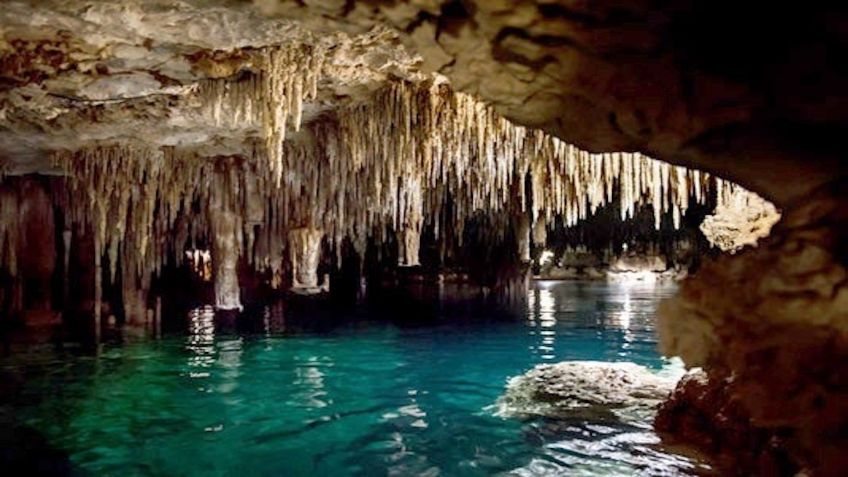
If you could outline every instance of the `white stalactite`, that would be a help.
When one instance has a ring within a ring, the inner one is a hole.
[[[197,95],[214,126],[233,127],[245,121],[263,128],[241,157],[201,157],[193,150],[170,147],[154,149],[129,144],[97,146],[79,151],[59,151],[54,156],[69,175],[66,205],[70,222],[93,230],[114,276],[119,263],[134,273],[145,287],[172,254],[179,264],[190,245],[221,236],[221,224],[206,212],[226,199],[226,224],[235,222],[236,229],[223,233],[235,254],[259,270],[270,271],[272,286],[280,286],[284,265],[283,250],[318,251],[320,247],[295,230],[306,224],[339,252],[346,237],[361,254],[370,238],[382,243],[390,230],[399,238],[401,264],[416,265],[421,232],[431,226],[438,237],[451,236],[454,244],[461,244],[466,222],[483,213],[493,221],[488,233],[503,234],[511,218],[526,217],[528,230],[521,229],[522,257],[529,261],[530,228],[534,243],[543,244],[545,228],[558,218],[570,227],[618,197],[621,219],[633,218],[641,206],[652,205],[657,228],[667,212],[676,228],[692,203],[706,203],[715,181],[707,174],[656,161],[634,152],[591,154],[540,131],[514,125],[468,94],[453,92],[445,82],[394,82],[376,93],[370,102],[345,106],[308,124],[296,140],[284,140],[287,128],[299,129],[304,101],[316,99],[325,53],[298,45],[259,50],[258,71],[237,81],[212,80],[199,84]],[[14,253],[7,249],[13,234],[5,216],[14,213],[0,208],[0,238],[7,237],[3,259],[7,269],[14,270]],[[289,260],[305,264],[306,257],[291,256]]]

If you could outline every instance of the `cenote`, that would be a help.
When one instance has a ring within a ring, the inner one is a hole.
[[[278,310],[275,317],[255,317],[268,327],[267,333],[239,333],[216,321],[211,308],[201,308],[187,315],[188,332],[170,333],[158,340],[104,342],[94,355],[73,347],[37,346],[2,361],[3,380],[24,383],[2,407],[6,427],[25,427],[43,436],[45,446],[66,457],[70,475],[501,475],[689,475],[699,464],[662,448],[647,417],[626,421],[586,417],[567,419],[518,419],[499,417],[497,404],[509,379],[541,363],[576,361],[634,362],[660,373],[675,373],[680,367],[658,356],[654,318],[657,301],[672,294],[675,286],[658,284],[542,281],[534,285],[525,312],[488,317],[480,312],[437,316],[432,323],[406,326],[401,319],[373,319],[363,310],[345,317],[342,323],[320,330],[286,330],[285,313]]]
[[[843,142],[848,135],[848,9],[839,2],[647,2],[543,0],[7,0],[0,9],[0,475],[230,476],[703,475],[842,477],[848,465],[848,180]]]

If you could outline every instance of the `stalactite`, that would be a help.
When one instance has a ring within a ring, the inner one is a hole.
[[[285,139],[286,128],[299,129],[304,100],[316,99],[324,52],[296,45],[257,51],[259,70],[236,79],[206,81],[197,86],[197,96],[211,123],[221,128],[262,124],[263,135],[246,144],[243,156],[202,158],[194,150],[171,147],[155,149],[127,144],[99,145],[78,151],[59,151],[54,156],[69,177],[64,204],[69,223],[91,228],[113,278],[119,265],[138,279],[139,287],[149,287],[149,281],[172,256],[180,265],[185,251],[225,236],[236,256],[258,270],[270,272],[272,287],[283,283],[285,262],[305,264],[313,258],[296,254],[317,252],[323,236],[337,253],[346,237],[361,255],[370,238],[381,244],[393,231],[400,245],[400,265],[417,265],[421,232],[430,226],[438,236],[443,255],[462,245],[466,224],[484,214],[491,225],[474,230],[482,244],[504,239],[504,232],[517,223],[522,258],[529,260],[529,243],[544,244],[546,228],[557,220],[571,227],[617,198],[622,219],[633,218],[642,207],[651,204],[657,229],[668,212],[672,226],[678,227],[692,200],[702,204],[710,198],[712,187],[726,187],[705,173],[663,163],[634,152],[592,154],[542,132],[512,124],[473,96],[455,92],[441,80],[414,84],[397,80],[375,93],[371,101],[343,106],[308,123],[296,138]],[[5,268],[14,269],[14,253],[7,247],[12,238],[0,222]],[[295,273],[296,287],[318,280],[304,270],[302,279]],[[210,208],[227,212],[221,221],[209,215]]]
[[[295,131],[300,130],[304,99],[315,99],[317,95],[317,87],[324,61],[324,54],[322,50],[299,44],[265,48],[262,52],[262,67],[261,90],[265,106],[263,124],[267,151],[271,172],[278,187],[284,171],[283,164],[283,144],[286,134],[286,128],[290,123]]]

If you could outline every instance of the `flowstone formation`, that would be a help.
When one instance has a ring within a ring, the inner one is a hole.
[[[708,240],[723,251],[734,253],[746,246],[754,245],[761,239],[768,236],[772,228],[780,218],[780,214],[773,204],[735,184],[721,183],[717,192],[718,203],[713,214],[706,217],[701,225],[700,229]]]

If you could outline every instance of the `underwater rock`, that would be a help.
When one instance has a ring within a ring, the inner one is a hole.
[[[674,364],[666,371],[658,373],[633,363],[616,363],[585,361],[570,361],[554,364],[541,364],[524,374],[510,379],[505,393],[498,401],[496,414],[502,417],[530,418],[541,417],[558,419],[585,418],[596,420],[636,420],[654,411],[673,389],[682,372],[682,366]]]

